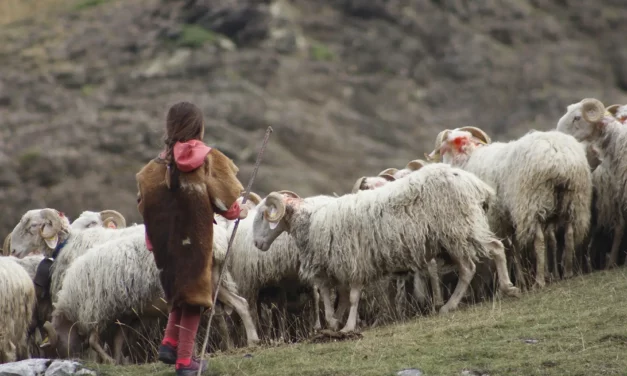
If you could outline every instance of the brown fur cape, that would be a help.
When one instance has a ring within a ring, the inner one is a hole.
[[[211,273],[213,257],[213,227],[214,211],[222,205],[230,207],[242,193],[243,188],[236,176],[238,169],[233,162],[217,149],[211,149],[202,166],[190,172],[179,172],[180,186],[174,193],[168,189],[165,179],[167,168],[166,161],[158,157],[144,166],[136,176],[138,187],[138,209],[144,220],[147,236],[153,247],[153,253],[157,267],[160,271],[160,280],[169,306],[180,306],[182,303],[210,308],[213,300],[213,290]]]

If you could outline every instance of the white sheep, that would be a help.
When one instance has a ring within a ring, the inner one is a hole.
[[[614,241],[606,265],[613,268],[616,264],[625,221],[625,211],[627,207],[627,197],[623,188],[627,182],[627,169],[624,162],[627,155],[627,150],[624,146],[627,142],[627,127],[621,122],[627,118],[627,106],[615,105],[605,108],[599,100],[592,98],[585,98],[579,102],[569,105],[565,113],[559,120],[556,127],[558,131],[571,135],[579,141],[585,144],[591,145],[599,152],[599,156],[602,161],[596,172],[597,204],[601,205],[598,219],[604,228],[614,228]]]
[[[426,275],[420,272],[413,274],[413,292],[414,296],[420,305],[425,305],[428,298],[427,288],[425,282],[425,278],[429,276],[433,298],[433,307],[440,307],[444,304],[443,301],[437,262],[434,258],[429,261]],[[352,193],[362,190],[370,190],[378,188],[392,181],[406,177],[412,172],[416,171],[426,165],[426,161],[418,159],[409,162],[404,169],[389,168],[380,172],[378,176],[374,177],[362,177],[357,180],[352,189]],[[404,296],[405,284],[407,281],[406,276],[397,276],[395,275],[390,277],[390,283],[395,282],[396,294],[393,304],[387,301],[381,303],[385,305],[394,306],[399,312],[404,306]],[[378,296],[374,299],[381,300]]]
[[[126,220],[122,214],[114,210],[104,210],[100,212],[83,211],[78,218],[75,219],[71,224],[71,228],[74,230],[78,230],[96,227],[113,228],[113,229],[126,227]]]
[[[0,284],[2,291],[0,302],[0,363],[10,362],[29,358],[27,340],[27,332],[30,326],[35,303],[35,290],[32,280],[26,271],[10,257],[0,257]]]
[[[438,137],[435,149],[429,157],[441,155],[444,162],[471,172],[493,187],[497,193],[497,200],[491,208],[490,221],[492,229],[500,236],[512,239],[515,249],[512,253],[516,259],[527,246],[534,246],[536,264],[535,285],[541,287],[545,285],[545,270],[547,254],[545,241],[557,253],[556,231],[564,229],[563,278],[570,278],[573,274],[575,248],[583,243],[589,229],[592,192],[591,175],[584,148],[572,137],[556,131],[541,132],[533,130],[517,140],[506,142],[492,142],[482,129],[472,127],[464,127],[453,130],[444,130]],[[553,271],[557,274],[557,264]]]
[[[508,275],[503,245],[489,229],[485,211],[495,191],[471,173],[442,164],[430,164],[402,179],[389,183],[378,189],[362,191],[319,204],[273,192],[263,200],[254,219],[254,232],[255,246],[263,251],[267,251],[275,239],[286,230],[298,243],[302,277],[318,284],[325,307],[325,317],[332,328],[337,328],[337,322],[333,317],[329,287],[349,289],[350,310],[347,322],[342,331],[347,332],[355,330],[359,298],[363,286],[384,276],[396,272],[418,271],[426,266],[427,261],[444,251],[457,265],[460,277],[455,291],[449,300],[439,311],[443,313],[456,309],[475,272],[475,261],[481,256],[495,259],[499,274],[500,290],[507,295],[518,295],[518,289],[513,286]]]
[[[54,257],[54,262],[51,268],[50,294],[53,302],[56,301],[56,294],[61,288],[65,271],[75,259],[94,246],[102,244],[110,240],[136,234],[145,234],[145,227],[141,225],[133,226],[122,229],[113,229],[97,227],[80,230],[72,230],[68,219],[61,213],[53,209],[47,208],[27,211],[11,233],[11,239],[12,255],[22,258],[33,250],[42,250],[47,257]]]
[[[109,241],[92,248],[73,262],[66,272],[52,316],[52,322],[44,325],[50,339],[50,344],[62,356],[71,355],[80,352],[83,339],[87,339],[91,348],[97,352],[103,361],[120,363],[121,359],[121,349],[124,336],[121,326],[114,339],[114,359],[107,354],[100,344],[99,335],[112,326],[116,320],[127,322],[138,318],[143,319],[168,316],[159,277],[159,273],[152,254],[148,251],[143,233]],[[246,300],[237,295],[237,288],[228,270],[224,276],[218,298],[220,303],[235,310],[242,320],[247,331],[249,344],[254,346],[259,340],[249,312]],[[214,261],[212,274],[216,286],[220,271],[224,265],[228,236],[226,230],[214,225]]]
[[[294,281],[299,279],[299,268],[298,249],[293,239],[287,234],[279,236],[267,252],[263,253],[259,252],[254,248],[253,235],[253,220],[257,209],[256,205],[262,200],[257,194],[247,200],[249,207],[249,213],[246,219],[240,221],[236,235],[233,241],[228,269],[231,273],[241,295],[248,301],[255,324],[259,323],[258,298],[260,290],[264,287],[277,284],[286,279]],[[317,288],[307,283],[313,289],[313,305],[314,309],[313,328],[318,330],[321,326],[318,313],[319,299]],[[232,233],[235,221],[223,220],[217,220],[220,225],[228,229],[228,234]],[[324,202],[335,199],[329,196],[317,196],[309,199],[318,202]],[[294,195],[291,191],[281,191],[282,193]],[[283,330],[278,330],[283,334]]]

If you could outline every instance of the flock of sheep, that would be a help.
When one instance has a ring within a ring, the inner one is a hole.
[[[517,297],[523,289],[542,288],[548,282],[622,263],[619,252],[625,224],[627,170],[622,163],[627,157],[627,105],[606,107],[597,99],[585,99],[569,106],[554,130],[530,132],[511,142],[494,142],[478,127],[446,129],[436,136],[435,149],[422,160],[413,160],[403,169],[389,168],[375,176],[358,178],[350,195],[302,197],[288,190],[273,192],[263,199],[252,192],[248,200],[249,216],[239,224],[228,265],[224,256],[234,222],[218,216],[214,226],[214,285],[222,269],[226,269],[218,297],[216,329],[211,332],[213,347],[252,346],[264,341],[294,341],[324,327],[347,332],[439,309],[440,314],[454,310],[463,302],[470,303],[497,295]],[[57,210],[48,208],[27,211],[6,239],[0,259],[0,309],[0,363],[32,357],[97,357],[100,361],[121,363],[153,360],[168,315],[152,254],[146,249],[143,224],[127,226],[124,217],[116,211],[84,212],[73,222]],[[595,245],[604,233],[614,237],[608,251]]]

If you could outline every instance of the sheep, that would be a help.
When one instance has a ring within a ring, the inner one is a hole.
[[[606,109],[600,101],[594,98],[587,98],[567,106],[566,112],[557,122],[556,130],[570,135],[582,143],[591,145],[598,150],[602,163],[597,169],[602,169],[596,174],[599,204],[608,210],[601,210],[599,218],[602,226],[609,226],[614,228],[614,238],[607,262],[606,267],[610,268],[616,265],[625,221],[625,210],[627,206],[627,197],[622,188],[627,182],[627,176],[624,161],[627,151],[623,146],[627,141],[627,129],[621,121],[627,119],[627,106],[613,105]],[[606,216],[615,209],[607,206],[615,205],[618,209],[614,216]]]
[[[86,211],[82,212],[79,217],[71,223],[72,230],[77,230],[91,228],[100,226],[106,228],[126,228],[126,220],[122,214],[114,210],[105,210],[100,212]]]
[[[81,339],[88,339],[90,347],[96,351],[103,361],[120,363],[122,342],[124,337],[120,326],[114,340],[114,359],[107,354],[99,343],[99,335],[119,318],[132,318],[136,315],[140,318],[163,317],[167,312],[159,277],[159,273],[151,253],[147,249],[143,232],[107,242],[92,248],[73,262],[66,272],[52,316],[52,322],[44,325],[49,336],[51,347],[55,348],[60,355],[73,354],[78,352],[82,343]],[[249,344],[253,347],[259,340],[249,312],[246,300],[237,295],[237,287],[228,271],[226,271],[218,297],[220,303],[235,310],[242,320],[247,331]],[[219,226],[214,226],[214,256],[213,275],[215,284],[224,265],[229,233]],[[78,330],[72,331],[72,325]]]
[[[531,131],[519,139],[505,143],[491,141],[485,132],[475,127],[464,127],[459,129],[442,131],[438,136],[440,143],[429,157],[433,158],[441,155],[444,162],[471,172],[495,188],[498,198],[489,215],[492,229],[500,236],[513,239],[514,248],[513,257],[518,260],[521,250],[532,244],[535,251],[536,269],[534,287],[545,287],[546,246],[545,240],[553,251],[554,261],[557,250],[556,231],[562,227],[565,231],[565,239],[563,255],[563,278],[572,278],[575,247],[580,245],[586,237],[589,225],[592,194],[591,175],[583,146],[572,137],[557,131]],[[556,262],[553,262],[554,277],[559,277]],[[518,273],[518,280],[522,279]]]
[[[355,193],[360,190],[375,189],[384,185],[391,181],[403,178],[427,164],[427,162],[418,159],[409,162],[404,169],[389,168],[379,173],[377,177],[362,177],[357,180],[353,187],[351,193]],[[443,304],[442,294],[436,259],[431,259],[428,264],[428,273],[430,280],[434,300],[433,307],[441,307]],[[424,283],[424,277],[419,273],[413,275],[413,279],[414,295],[420,305],[425,305],[427,298],[426,287]],[[404,289],[405,278],[400,276],[395,276],[397,293],[395,307],[400,310],[403,305],[401,301],[401,293]]]
[[[254,249],[252,229],[252,224],[257,205],[250,205],[248,217],[241,221],[234,239],[228,268],[237,284],[239,292],[249,303],[254,321],[259,325],[258,299],[260,291],[263,287],[276,284],[283,280],[298,280],[299,263],[298,258],[298,249],[293,239],[287,234],[279,237],[272,246],[267,253],[260,253]],[[316,286],[310,286],[313,290],[314,321],[313,328],[317,330],[321,328],[318,312],[318,295]],[[234,221],[224,220],[221,224],[231,233],[234,225]],[[331,196],[317,196],[310,199],[319,202],[333,200]],[[258,196],[249,198],[248,203],[258,204],[262,199]],[[289,191],[280,191],[286,194],[294,194]],[[278,330],[283,334],[282,328]]]
[[[426,166],[402,179],[391,182],[375,190],[367,190],[342,196],[321,204],[272,192],[260,204],[253,223],[254,244],[259,250],[266,251],[280,234],[286,231],[297,241],[301,265],[300,272],[303,279],[313,281],[319,286],[325,307],[325,317],[331,328],[336,329],[338,322],[332,316],[329,288],[335,286],[349,291],[350,314],[341,332],[350,332],[355,330],[359,298],[363,285],[395,272],[417,271],[425,267],[426,262],[444,250],[457,265],[460,277],[454,293],[449,300],[440,310],[442,314],[456,309],[473,276],[478,256],[494,257],[498,268],[500,290],[506,295],[518,296],[519,292],[509,279],[503,245],[494,235],[489,228],[485,211],[494,195],[494,190],[471,173],[439,163]]]
[[[0,257],[0,285],[2,289],[2,294],[0,300],[0,363],[11,362],[29,358],[27,342],[27,332],[30,325],[35,303],[35,290],[32,280],[26,271],[12,259],[8,257]]]
[[[56,296],[61,287],[65,271],[76,258],[84,253],[90,248],[94,246],[116,238],[122,238],[132,234],[145,233],[145,228],[142,224],[122,229],[110,229],[99,227],[90,228],[82,230],[73,230],[67,218],[61,213],[53,209],[46,208],[31,210],[25,213],[12,232],[11,239],[12,254],[18,257],[23,257],[34,249],[41,249],[47,257],[52,257],[54,261],[51,267],[50,295],[54,303]]]

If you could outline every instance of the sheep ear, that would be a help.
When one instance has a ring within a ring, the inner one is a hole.
[[[273,222],[269,221],[268,224],[269,224],[269,228],[272,230],[273,230],[278,226],[278,222]]]
[[[57,246],[58,242],[58,235],[56,234],[49,238],[44,238],[44,240],[46,244],[48,247],[49,248],[54,250]],[[42,235],[45,230],[42,229]]]
[[[44,240],[47,246],[51,249],[55,249],[58,243],[58,234],[63,228],[64,224],[61,218],[62,214],[55,210],[51,209],[44,209],[41,211],[41,215],[45,222],[40,230],[40,234]]]

